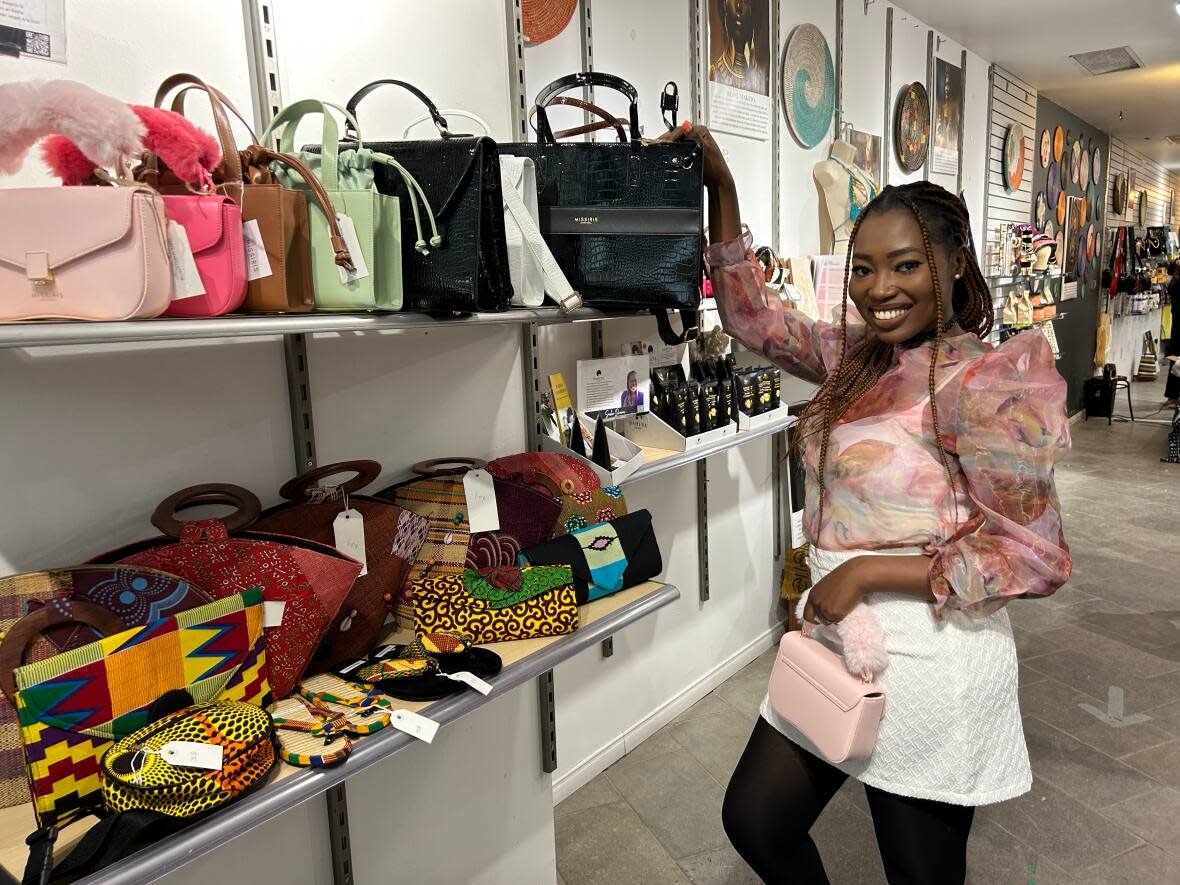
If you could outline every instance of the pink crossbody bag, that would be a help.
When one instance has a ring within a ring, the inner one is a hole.
[[[769,681],[769,701],[775,712],[805,736],[826,760],[834,764],[869,758],[874,751],[879,727],[885,708],[885,694],[868,672],[862,677],[849,672],[844,658],[811,636],[813,625],[804,620],[802,632],[788,632],[782,638]]]

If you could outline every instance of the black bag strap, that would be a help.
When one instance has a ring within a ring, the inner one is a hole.
[[[149,837],[153,839],[182,828],[188,821],[147,810],[131,810],[111,815],[102,819],[86,833],[64,861],[52,869],[52,844],[56,837],[56,830],[46,842],[39,843],[47,849],[34,868],[34,858],[38,856],[38,851],[32,840],[44,831],[35,832],[29,839],[32,849],[22,885],[47,885],[51,882],[93,873],[124,857],[134,844]],[[31,873],[39,877],[29,878]]]
[[[398,86],[408,91],[422,102],[427,108],[436,127],[443,138],[451,138],[454,134],[449,129],[447,121],[432,100],[423,92],[411,84],[404,81],[393,79],[381,79],[369,83],[359,89],[347,102],[346,109],[353,118],[357,118],[357,109],[360,102],[369,94],[381,86],[386,85]],[[346,122],[345,138],[356,140],[357,135],[352,128],[351,122]]]
[[[553,81],[538,93],[535,103],[537,107],[537,127],[538,143],[556,144],[556,140],[548,120],[545,107],[551,99],[564,92],[587,86],[593,86],[612,89],[624,95],[629,101],[629,119],[630,137],[633,144],[638,144],[641,139],[638,112],[638,93],[634,86],[622,78],[612,74],[594,71],[588,71],[571,74]]]
[[[670,312],[662,309],[656,309],[652,311],[655,314],[659,333],[663,343],[670,345],[675,345],[694,340],[698,337],[699,324],[698,315],[696,309],[682,309],[678,311],[681,315],[683,330],[679,335],[673,331],[669,317]]]

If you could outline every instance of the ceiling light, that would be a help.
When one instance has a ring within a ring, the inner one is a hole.
[[[1178,15],[1180,15],[1180,2],[1177,2],[1174,7]]]

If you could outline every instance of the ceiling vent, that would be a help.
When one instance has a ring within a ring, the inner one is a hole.
[[[1120,47],[1070,55],[1085,71],[1092,75],[1100,75],[1142,68],[1142,63],[1129,47]]]

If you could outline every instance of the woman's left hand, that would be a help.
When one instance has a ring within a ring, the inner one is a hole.
[[[859,558],[847,561],[831,571],[811,588],[804,611],[804,620],[821,624],[835,624],[844,619],[862,600],[865,590],[862,568],[856,564],[863,559]]]

